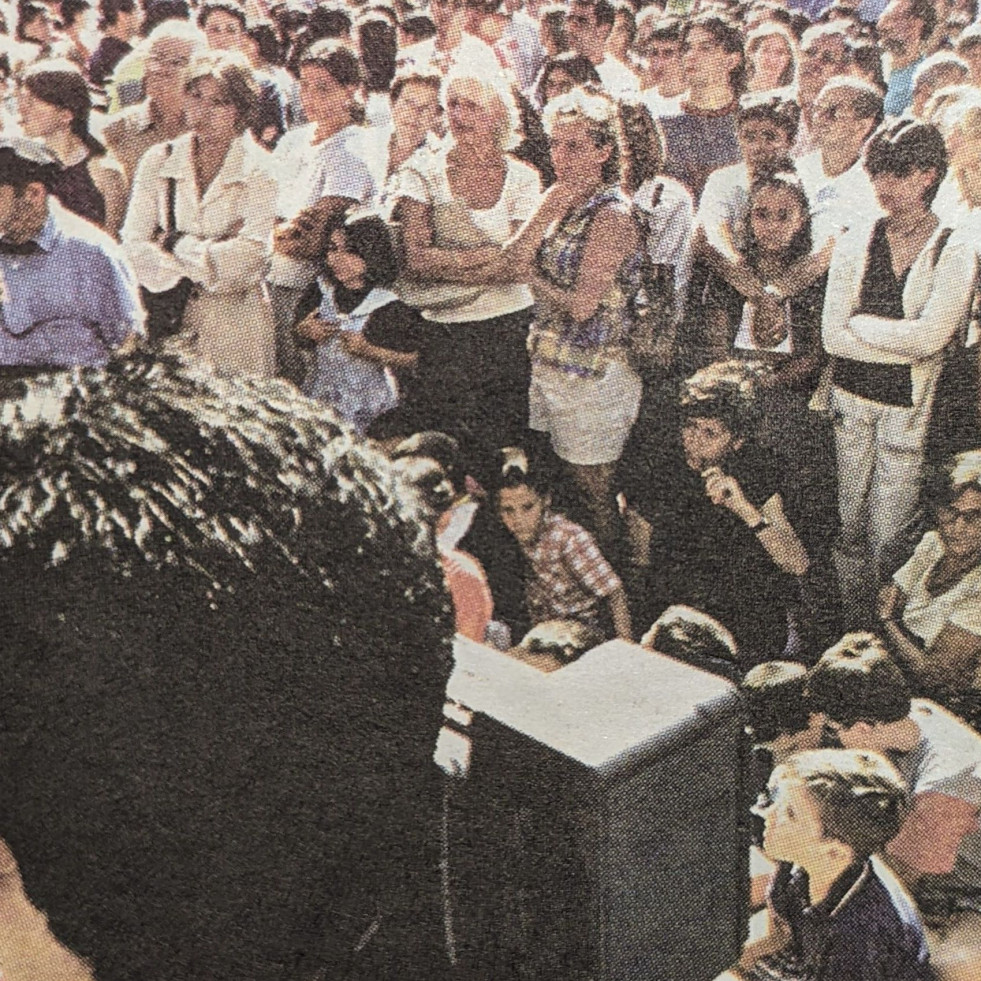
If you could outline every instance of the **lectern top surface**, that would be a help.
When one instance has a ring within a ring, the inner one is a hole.
[[[498,651],[458,638],[455,647],[456,666],[448,687],[448,696],[588,767],[602,771],[621,768],[638,755],[668,751],[669,747],[697,739],[698,731],[716,717],[732,713],[735,696],[733,686],[722,679],[627,642],[613,640],[590,651],[575,662],[550,674],[542,673]]]

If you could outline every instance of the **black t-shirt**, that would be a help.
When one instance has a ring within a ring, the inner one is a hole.
[[[796,581],[777,567],[758,539],[744,521],[723,505],[714,505],[706,495],[704,478],[686,464],[679,444],[674,445],[648,473],[641,486],[636,483],[627,493],[628,499],[652,526],[651,558],[652,582],[657,607],[684,603],[715,617],[733,633],[740,648],[740,660],[747,663],[779,657],[787,641],[787,606],[795,594]],[[784,469],[777,456],[754,445],[746,445],[721,468],[738,481],[747,499],[758,509],[777,493],[786,500]]]

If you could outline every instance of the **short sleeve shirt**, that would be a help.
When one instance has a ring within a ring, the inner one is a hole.
[[[928,578],[944,554],[944,548],[938,533],[931,531],[925,535],[907,563],[894,574],[894,581],[908,598],[903,614],[903,625],[921,639],[928,650],[948,623],[981,637],[981,567],[974,569],[947,591],[935,596],[931,595],[926,586]]]

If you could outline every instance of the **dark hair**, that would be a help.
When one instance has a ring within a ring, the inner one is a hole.
[[[854,39],[848,38],[848,49],[853,65],[870,78],[872,84],[884,91],[886,87],[881,54],[877,46],[870,41],[862,39]]]
[[[70,111],[72,115],[69,127],[72,134],[81,140],[91,155],[98,156],[106,152],[105,147],[89,131],[89,122],[92,104],[91,93],[85,78],[78,69],[66,62],[58,61],[40,61],[30,68],[24,76],[23,84],[34,97],[47,104]]]
[[[391,285],[397,277],[399,270],[396,251],[388,225],[378,215],[369,215],[349,221],[333,223],[326,230],[325,245],[334,231],[343,231],[346,249],[363,260],[366,267],[366,285],[370,287]],[[328,266],[324,276],[335,285],[334,278]]]
[[[935,511],[952,504],[969,490],[981,491],[981,449],[961,453],[946,461],[946,465],[936,468],[936,474],[926,481],[925,494]]]
[[[238,20],[244,33],[247,26],[247,19],[244,9],[230,0],[225,1],[221,0],[207,0],[199,9],[197,21],[198,26],[203,29],[211,15],[217,12],[222,12]]]
[[[305,33],[313,40],[330,39],[342,39],[349,35],[352,25],[352,19],[347,9],[342,5],[333,3],[316,7],[310,15]]]
[[[141,29],[141,35],[148,36],[153,29],[168,20],[177,20],[190,21],[190,9],[186,0],[155,0],[147,6]]]
[[[101,31],[116,24],[121,13],[133,13],[137,10],[135,0],[100,0],[99,5],[100,18],[98,26]]]
[[[571,0],[571,5],[593,8],[596,25],[612,28],[615,20],[615,6],[608,0]]]
[[[735,681],[739,674],[737,645],[731,634],[721,623],[704,613],[690,607],[680,605],[668,607],[653,624],[641,641],[642,646],[660,653],[723,675]]]
[[[682,43],[682,22],[676,18],[665,17],[654,8],[644,8],[638,16],[638,23],[640,24],[649,19],[657,17],[655,25],[645,38],[646,42],[656,41]]]
[[[59,7],[59,18],[63,27],[67,28],[72,27],[79,16],[91,8],[91,4],[86,0],[61,0]]]
[[[923,203],[927,206],[931,205],[947,172],[948,160],[945,142],[938,129],[931,124],[904,119],[881,127],[873,136],[865,150],[864,167],[871,176],[886,173],[905,178],[915,171],[935,170],[935,178],[923,193]]]
[[[738,53],[740,57],[739,63],[731,70],[729,80],[730,87],[737,97],[745,91],[747,79],[747,70],[742,30],[731,21],[715,14],[701,14],[693,18],[685,24],[682,36],[682,43],[686,46],[692,30],[701,29],[710,35],[718,46],[727,53]]]
[[[741,98],[737,117],[737,126],[752,120],[771,122],[786,133],[791,143],[795,140],[798,131],[801,113],[799,105],[793,100],[780,97],[771,93],[748,93]]]
[[[766,189],[777,189],[790,191],[801,210],[804,220],[802,227],[789,243],[786,262],[790,263],[810,254],[813,246],[812,227],[810,204],[805,190],[797,174],[792,171],[780,170],[762,176],[754,182],[750,189],[749,206],[746,217],[747,237],[747,247],[746,251],[747,265],[751,268],[758,268],[759,250],[752,227],[752,209],[755,199],[760,192]]]
[[[564,52],[569,50],[569,42],[565,24],[566,8],[562,5],[555,4],[540,10],[540,24],[560,53]]]
[[[0,137],[0,185],[12,187],[17,196],[22,195],[27,186],[32,183],[41,183],[47,191],[61,168],[56,157],[41,144],[36,141],[20,137]]]
[[[366,88],[371,92],[388,92],[396,73],[396,63],[398,51],[397,31],[389,20],[381,14],[365,16],[357,21],[357,36],[365,78]]]
[[[623,183],[628,192],[635,193],[646,181],[654,179],[663,171],[665,156],[665,141],[660,125],[646,104],[639,101],[625,99],[619,103],[620,127],[624,142],[627,148],[625,172],[623,176]]]
[[[889,657],[881,641],[874,634],[854,633],[848,635],[823,654],[809,675],[805,695],[810,711],[823,713],[832,721],[848,729],[859,722],[887,724],[902,720],[910,713],[910,692],[902,672]]]
[[[236,111],[239,127],[243,132],[251,126],[254,121],[259,106],[260,90],[251,68],[243,56],[237,53],[206,49],[192,58],[186,75],[185,90],[190,91],[204,78],[214,79]]]
[[[899,832],[908,812],[908,791],[905,783],[893,764],[880,754],[861,750],[825,749],[807,751],[793,755],[782,768],[788,776],[801,781],[817,805],[825,838],[841,842],[852,850],[857,861],[865,861],[869,856],[882,849]]]
[[[501,490],[522,487],[526,487],[541,497],[550,497],[552,490],[552,475],[544,461],[536,459],[531,453],[522,448],[510,447],[499,450],[495,455],[495,462],[489,482],[489,489],[495,499],[499,498]]]
[[[937,16],[935,0],[906,0],[909,16],[922,22],[920,40],[926,40],[933,32],[937,23]]]
[[[299,57],[299,65],[312,64],[320,67],[327,71],[337,84],[347,86],[359,86],[363,80],[361,64],[357,55],[345,42],[329,39],[315,40],[304,48]]]
[[[861,119],[869,119],[873,121],[872,131],[876,130],[881,125],[884,118],[884,100],[882,92],[869,82],[854,76],[835,76],[828,80],[822,91],[838,89],[848,92],[854,112]]]
[[[284,49],[278,33],[271,23],[263,22],[254,25],[247,30],[248,35],[256,45],[260,57],[265,63],[277,66],[282,66],[284,62]]]
[[[401,28],[406,37],[414,43],[432,38],[438,33],[431,18],[423,14],[412,14],[404,18],[401,22]]]
[[[391,453],[392,460],[407,457],[421,457],[436,460],[443,469],[454,487],[458,486],[463,471],[464,463],[459,441],[446,433],[438,431],[422,431],[414,434],[401,441]]]
[[[807,671],[803,664],[787,661],[771,661],[753,667],[745,676],[740,686],[740,690],[753,740],[758,743],[768,743],[783,735],[794,735],[808,728],[810,714],[805,703],[804,695],[807,678]]]
[[[548,80],[553,72],[561,70],[567,74],[579,85],[593,84],[598,87],[602,85],[600,77],[591,61],[584,56],[572,51],[566,51],[546,61],[542,69],[537,92],[540,105],[545,103],[545,94]]]

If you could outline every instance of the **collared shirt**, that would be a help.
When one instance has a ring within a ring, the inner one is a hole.
[[[777,977],[807,978],[812,981],[921,981],[927,976],[927,948],[920,920],[913,904],[886,870],[873,868],[872,862],[854,863],[839,877],[821,903],[810,904],[807,873],[801,868],[781,862],[769,895],[775,912],[791,929],[791,943],[779,953],[763,959],[749,975],[754,979]]]
[[[36,240],[40,252],[27,256],[0,254],[0,366],[27,365],[58,367],[101,365],[131,333],[143,333],[144,314],[133,273],[116,242],[98,228],[70,213],[49,197],[49,216]]]

